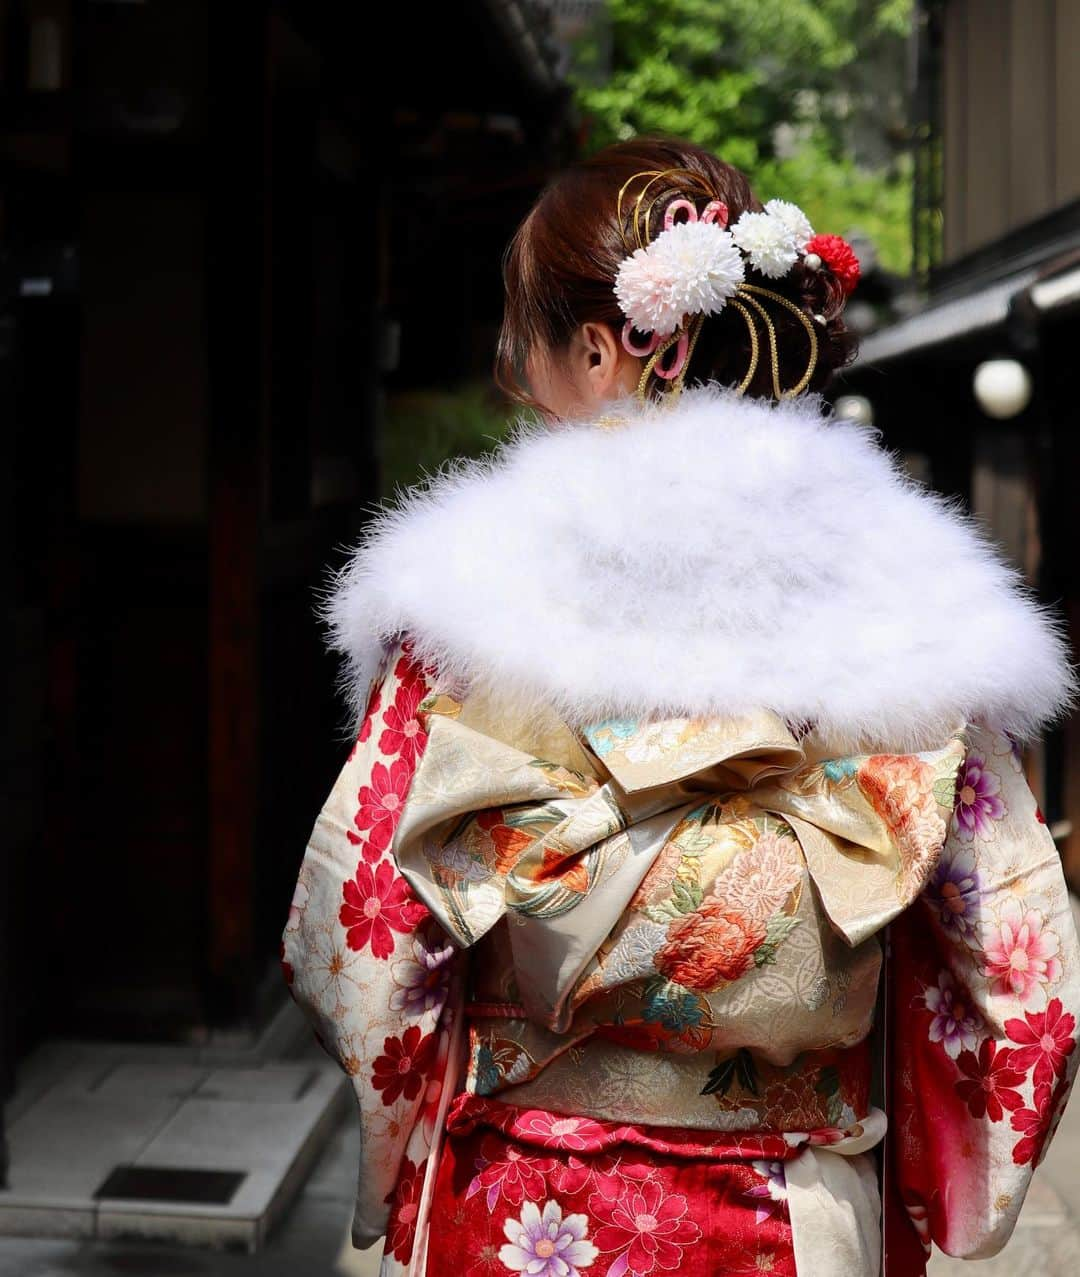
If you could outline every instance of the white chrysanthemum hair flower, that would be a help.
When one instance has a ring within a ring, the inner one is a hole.
[[[746,211],[730,229],[735,242],[748,256],[753,267],[767,277],[775,278],[785,275],[796,262],[801,244],[785,218],[772,215],[767,212],[756,212]]]
[[[744,279],[745,265],[729,231],[710,222],[680,221],[657,235],[647,247],[638,249],[623,261],[616,275],[614,289],[621,308],[639,332],[653,332],[664,338],[674,332],[685,314],[711,314],[720,311]]]
[[[803,249],[808,241],[813,238],[814,232],[810,222],[801,208],[792,202],[775,198],[765,202],[764,208],[767,213],[783,222],[791,232],[795,239],[797,248]]]

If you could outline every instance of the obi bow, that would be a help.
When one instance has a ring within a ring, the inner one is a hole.
[[[767,710],[727,717],[607,720],[562,736],[547,734],[550,758],[494,733],[482,714],[470,721],[460,703],[442,695],[421,706],[428,737],[391,845],[399,869],[458,946],[472,946],[505,917],[523,1004],[532,1018],[553,1032],[564,1032],[589,996],[612,985],[610,957],[616,948],[629,978],[650,972],[698,990],[710,989],[767,960],[788,933],[807,876],[832,929],[851,947],[858,946],[910,904],[932,875],[947,833],[966,744],[962,726],[939,749],[916,753],[822,757],[810,734],[797,739],[787,721]],[[704,971],[685,960],[686,946],[672,946],[699,925],[724,929]]]

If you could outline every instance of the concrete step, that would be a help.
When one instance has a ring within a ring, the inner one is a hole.
[[[315,1042],[299,1010],[289,999],[261,1043],[207,1043],[176,1047],[52,1041],[22,1063],[16,1091],[5,1110],[10,1156],[9,1186],[0,1191],[0,1235],[89,1240],[125,1239],[256,1252],[293,1200],[346,1110],[352,1093],[347,1078]],[[299,1045],[301,1053],[270,1059],[263,1054]]]

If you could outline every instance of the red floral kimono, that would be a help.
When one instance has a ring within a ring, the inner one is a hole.
[[[385,646],[359,734],[313,828],[282,937],[281,964],[292,995],[353,1084],[364,1144],[351,1237],[362,1248],[385,1236],[384,1277],[525,1273],[533,1277],[708,1277],[720,1273],[916,1277],[933,1242],[954,1256],[991,1256],[1006,1242],[1079,1067],[1080,951],[1059,858],[1009,737],[983,722],[962,723],[933,751],[829,757],[810,730],[767,712],[720,718],[610,719],[573,731],[554,714],[518,720],[488,694],[458,697],[414,658],[408,637]]]

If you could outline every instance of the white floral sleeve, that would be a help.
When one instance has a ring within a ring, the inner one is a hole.
[[[965,758],[958,774],[953,815],[937,869],[919,898],[891,927],[892,1109],[891,1166],[900,1195],[927,1251],[931,1240],[953,1257],[980,1258],[996,1254],[1010,1237],[1032,1177],[1066,1105],[1080,1061],[1076,1045],[1080,1000],[1080,948],[1060,856],[1025,776],[1019,752],[1006,735],[984,724],[971,724]]]
[[[420,1149],[430,1142],[440,1101],[458,976],[457,950],[397,870],[389,848],[427,739],[418,712],[430,689],[425,670],[415,663],[407,640],[388,646],[371,684],[366,712],[355,743],[315,821],[303,858],[281,943],[282,970],[292,996],[312,1024],[318,1042],[351,1078],[364,1140],[351,1237],[357,1247],[368,1247],[390,1229],[386,1253],[407,1262],[411,1241],[409,1201],[397,1200],[419,1186]]]

